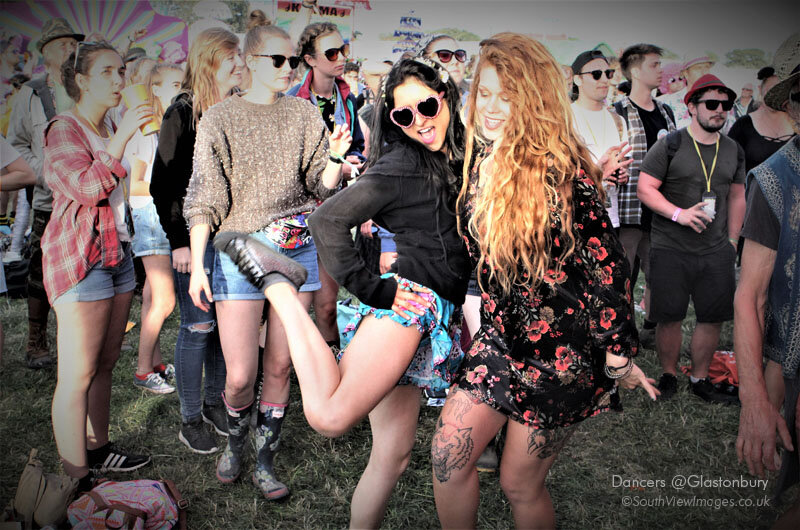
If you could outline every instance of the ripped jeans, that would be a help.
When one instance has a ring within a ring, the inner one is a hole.
[[[188,292],[190,279],[190,274],[180,273],[173,269],[177,299],[179,304],[181,322],[175,347],[174,359],[177,386],[181,409],[181,415],[184,422],[194,421],[200,418],[202,411],[201,386],[203,378],[203,369],[205,366],[205,404],[215,405],[221,401],[221,395],[225,387],[226,371],[217,328],[214,303],[208,314],[194,305]],[[204,267],[207,275],[212,276],[215,258],[215,251],[209,240],[204,257]]]

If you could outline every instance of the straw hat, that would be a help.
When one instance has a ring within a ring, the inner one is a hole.
[[[781,80],[768,91],[764,98],[765,103],[770,107],[777,110],[782,110],[784,102],[788,99],[791,88],[800,75],[800,33],[795,33],[782,43],[774,55],[773,65],[775,69],[775,75]]]
[[[70,37],[74,38],[78,41],[83,41],[85,37],[83,34],[76,33],[65,19],[61,18],[55,18],[47,21],[44,25],[41,38],[36,44],[37,49],[41,53],[44,46],[53,40],[64,37]]]

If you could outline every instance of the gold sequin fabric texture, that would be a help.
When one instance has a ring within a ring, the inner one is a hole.
[[[213,230],[225,231],[256,232],[277,219],[313,209],[317,202],[333,194],[335,190],[324,187],[321,177],[329,156],[328,132],[316,107],[306,100],[282,94],[275,103],[268,105],[253,104],[239,96],[230,97],[207,110],[200,121],[195,145],[193,170],[184,205],[184,215],[190,228],[197,224],[210,224]]]

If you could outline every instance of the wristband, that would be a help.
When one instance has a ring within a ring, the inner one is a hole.
[[[738,246],[738,239],[736,238],[729,238],[729,242],[733,244],[734,246]]]
[[[337,157],[333,155],[330,155],[328,160],[334,163],[339,164],[341,165],[344,161],[341,157]]]
[[[679,216],[679,215],[682,211],[682,208],[676,208],[675,212],[673,214],[671,220],[676,223]]]

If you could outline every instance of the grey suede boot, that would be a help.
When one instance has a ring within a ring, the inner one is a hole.
[[[241,471],[242,462],[244,457],[244,448],[248,433],[251,413],[253,402],[239,410],[231,408],[225,401],[229,433],[227,445],[217,464],[216,476],[222,483],[230,483],[235,481],[238,477]]]
[[[286,485],[277,480],[274,471],[273,463],[275,454],[279,446],[281,428],[284,417],[285,407],[274,407],[270,406],[265,413],[258,412],[258,419],[255,434],[255,446],[257,454],[257,461],[256,468],[253,474],[253,482],[259,488],[266,499],[275,500],[283,498],[289,495],[289,491]]]

